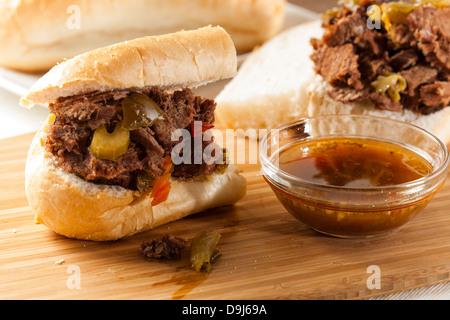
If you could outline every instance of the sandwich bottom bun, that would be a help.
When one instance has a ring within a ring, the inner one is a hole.
[[[108,241],[115,240],[154,228],[164,224],[207,209],[233,204],[243,198],[246,192],[246,179],[239,174],[239,169],[231,165],[227,166],[226,172],[188,181],[171,180],[171,189],[168,199],[159,205],[152,207],[150,194],[125,189],[121,187],[94,184],[86,181],[73,174],[64,171],[58,167],[56,158],[43,147],[46,140],[46,127],[44,126],[34,137],[28,153],[25,172],[25,187],[30,207],[35,213],[37,222],[43,224],[57,233],[72,238],[96,241]]]
[[[313,61],[309,58],[313,51],[310,41],[311,38],[320,38],[323,33],[321,22],[317,20],[293,27],[270,40],[249,55],[240,68],[239,72],[226,86],[215,99],[217,103],[216,116],[218,122],[229,128],[248,130],[265,128],[270,129],[284,123],[306,117],[331,114],[359,114],[385,117],[411,123],[427,130],[439,137],[445,144],[450,145],[450,106],[437,112],[427,115],[417,113],[405,108],[400,112],[385,111],[378,108],[370,101],[362,102],[343,103],[333,100],[327,93],[329,86],[323,78],[315,73]]]

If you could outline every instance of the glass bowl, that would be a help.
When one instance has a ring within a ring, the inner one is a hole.
[[[333,236],[346,238],[374,236],[387,233],[404,225],[419,213],[442,187],[446,180],[449,162],[449,153],[446,146],[439,138],[425,130],[407,123],[386,118],[358,115],[329,115],[302,119],[281,125],[271,131],[260,141],[259,156],[263,176],[287,211],[302,222],[318,232]],[[279,169],[279,157],[280,153],[298,143],[315,139],[342,138],[359,138],[381,140],[404,147],[418,154],[430,163],[432,169],[424,176],[405,183],[384,186],[354,187],[331,185],[301,178]]]

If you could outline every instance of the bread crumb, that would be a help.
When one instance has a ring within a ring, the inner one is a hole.
[[[55,264],[56,265],[60,265],[64,263],[66,261],[64,259],[60,259],[56,261]]]

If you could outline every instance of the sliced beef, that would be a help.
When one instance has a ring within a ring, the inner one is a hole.
[[[406,80],[407,84],[407,91],[410,96],[414,95],[415,90],[420,86],[431,82],[435,80],[439,72],[435,69],[425,65],[418,65],[408,69],[400,72],[400,75]]]
[[[385,71],[392,71],[392,69],[385,57],[376,58],[370,55],[359,55],[359,62],[361,77],[367,83],[374,81],[377,77]]]
[[[431,84],[424,85],[420,89],[420,96],[423,103],[427,108],[431,108],[431,110],[438,110],[449,105],[450,103],[450,82],[437,81]]]
[[[420,48],[431,66],[441,68],[450,69],[450,8],[444,8],[440,9],[429,6],[425,6],[411,12],[408,16],[407,20],[411,30],[412,30]]]
[[[153,127],[155,138],[160,142],[166,153],[170,152],[174,146],[179,142],[175,141],[172,141],[172,132],[175,130],[180,128],[185,129],[190,128],[191,121],[202,121],[206,123],[213,124],[215,120],[214,117],[214,113],[216,105],[213,99],[204,99],[198,96],[193,95],[192,91],[188,90],[184,90],[182,91],[175,91],[173,95],[169,96],[163,92],[151,92],[150,97],[161,106],[164,112],[167,116],[168,121],[156,123]]]
[[[369,91],[367,90],[355,90],[352,88],[347,86],[343,87],[339,87],[333,86],[328,89],[328,93],[334,100],[346,103],[364,100],[369,98]]]
[[[323,16],[324,22],[323,20],[323,25],[325,28],[329,26],[334,25],[336,22],[345,17],[352,14],[352,11],[348,8],[344,6],[344,7],[339,8],[334,14],[330,15],[325,15]]]
[[[333,47],[339,46],[352,41],[353,40],[358,37],[362,37],[367,30],[366,24],[367,18],[362,17],[358,12],[354,12],[354,13],[347,15],[340,19],[335,22],[331,27],[327,27],[323,38],[323,42],[328,46]]]
[[[450,81],[450,70],[444,70],[444,71],[440,73],[439,78],[439,80],[446,81]]]
[[[404,70],[413,66],[418,62],[419,58],[419,54],[414,48],[410,49],[402,50],[396,53],[391,57],[388,60],[389,65],[393,68],[394,71],[399,71]]]
[[[422,102],[420,98],[420,90],[418,89],[411,95],[407,94],[403,94],[401,98],[401,103],[404,108],[411,110],[418,113],[425,113],[420,110],[422,106]]]
[[[113,125],[120,121],[122,116],[120,100],[127,96],[130,93],[126,91],[112,91],[114,92],[98,93],[94,93],[86,95],[79,95],[72,97],[67,97],[59,98],[56,103],[53,103],[49,105],[50,112],[56,114],[62,123],[68,123],[75,127],[86,127],[93,130],[107,123]]]
[[[113,185],[119,185],[129,189],[137,189],[136,181],[138,176],[145,173],[148,178],[155,179],[162,176],[165,170],[164,163],[164,156],[171,153],[172,149],[179,142],[171,140],[173,132],[178,129],[190,129],[192,120],[197,120],[212,124],[214,120],[215,101],[207,99],[196,96],[190,89],[179,90],[172,93],[154,88],[149,88],[138,92],[148,95],[160,106],[164,113],[165,121],[159,122],[150,127],[145,127],[130,131],[130,145],[126,152],[115,161],[99,159],[89,152],[88,147],[91,143],[93,132],[99,127],[104,125],[111,131],[122,122],[123,115],[121,101],[133,91],[127,90],[120,90],[102,93],[94,92],[90,94],[61,98],[49,106],[50,111],[55,114],[57,118],[54,124],[50,126],[47,137],[46,148],[58,157],[63,168],[67,171],[75,174],[89,181]],[[210,164],[202,163],[201,165],[191,164],[180,165],[179,169],[175,165],[173,170],[182,178],[188,179],[201,174],[211,174],[216,169],[216,163]]]
[[[400,102],[395,102],[389,98],[389,96],[385,94],[380,94],[376,92],[372,92],[368,95],[372,101],[376,103],[376,104],[380,109],[389,111],[398,112],[402,110],[402,106]]]
[[[408,109],[425,114],[429,114],[431,109],[427,108],[424,108],[424,106],[420,96],[420,90],[421,86],[431,83],[437,79],[438,73],[436,69],[431,67],[427,65],[421,64],[422,65],[417,65],[409,69],[401,71],[400,73],[406,81],[408,85],[406,90],[402,93],[402,97],[401,101],[403,106]]]
[[[50,127],[48,134],[48,140],[47,145],[53,150],[72,152],[76,154],[81,155],[85,152],[90,141],[90,137],[92,132],[89,128],[76,128],[67,124],[63,124],[57,121],[57,124]]]
[[[197,96],[195,99],[194,104],[196,112],[194,116],[194,120],[197,121],[201,121],[209,124],[213,124],[215,121],[214,113],[216,105],[214,101],[209,99],[201,99],[203,98]]]
[[[154,133],[149,127],[145,127],[130,131],[130,133],[131,139],[135,141],[141,145],[146,149],[147,153],[153,153],[160,156],[164,155],[164,150],[159,144],[154,137]]]
[[[115,161],[99,159],[94,156],[90,153],[87,153],[83,162],[86,168],[85,168],[87,175],[83,176],[86,179],[94,182],[115,185],[119,185],[129,189],[136,189],[136,184],[137,174],[144,171],[152,178],[156,178],[162,176],[164,172],[164,162],[161,157],[149,155],[145,156],[140,147],[136,143],[131,143],[125,154],[120,157]]]
[[[389,47],[392,50],[396,50],[397,48],[404,49],[415,48],[417,44],[417,41],[415,37],[413,32],[408,26],[401,24],[393,24],[392,29],[393,39],[388,38],[387,41],[390,44]]]
[[[366,29],[361,38],[355,40],[355,42],[361,50],[363,50],[369,53],[378,57],[384,54],[386,46],[386,40],[384,36],[378,32],[371,30]]]
[[[174,167],[172,175],[173,176],[182,180],[188,180],[193,178],[197,176],[208,176],[212,174],[219,168],[223,165],[221,164],[216,164],[214,161],[214,165],[212,165],[203,161],[201,164],[196,164],[194,157],[194,153],[192,150],[191,154],[192,156],[191,160],[191,164],[181,164]],[[216,144],[213,142],[207,142],[203,144],[203,149],[211,144]],[[215,156],[214,151],[211,155],[213,161]],[[217,145],[214,146],[218,148]],[[214,148],[210,150],[215,150]]]
[[[172,176],[173,176],[180,179],[181,180],[186,181],[198,176],[207,176],[213,174],[217,168],[216,166],[209,165],[205,163],[201,163],[203,164],[198,164],[194,166],[192,165],[186,164],[182,164],[175,166]]]
[[[354,53],[354,49],[352,44],[349,43],[338,47],[334,47],[322,46],[312,54],[312,59],[315,63],[315,70],[324,77],[325,80],[332,85],[341,86],[344,84],[352,87],[357,90],[363,89],[363,85],[361,81],[361,75],[358,66],[358,56]]]
[[[157,123],[152,127],[155,134],[155,137],[161,144],[166,153],[170,152],[177,142],[171,140],[172,132],[177,129],[187,129],[194,115],[195,111],[193,104],[194,96],[189,90],[182,94],[175,92],[172,96],[162,91],[153,91],[148,94],[158,105],[160,105],[165,114],[167,121]]]

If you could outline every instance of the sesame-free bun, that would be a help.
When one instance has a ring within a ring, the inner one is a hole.
[[[132,39],[147,36],[166,34],[184,30],[196,29],[208,25],[221,25],[231,36],[238,51],[247,51],[269,39],[281,29],[284,18],[285,0],[114,0],[97,0],[93,1],[73,0],[0,0],[0,41],[2,50],[0,50],[0,65],[6,67],[22,71],[47,71],[57,63],[87,51]]]
[[[212,208],[234,204],[245,196],[246,190],[246,179],[239,174],[239,170],[230,164],[224,172],[188,181],[181,181],[171,178],[171,188],[168,199],[164,202],[152,207],[152,198],[148,192],[144,193],[130,190],[117,186],[100,185],[85,181],[74,174],[63,171],[58,165],[58,159],[44,149],[44,144],[46,137],[47,124],[36,134],[29,150],[26,164],[25,179],[26,192],[30,206],[35,214],[35,219],[57,233],[72,238],[96,241],[104,241],[115,240],[154,228],[166,223]]]
[[[246,130],[250,129],[273,128],[278,125],[304,117],[309,117],[330,114],[360,114],[391,118],[417,125],[435,134],[448,145],[450,141],[450,107],[444,108],[437,112],[427,115],[417,113],[405,108],[400,112],[392,112],[379,109],[371,102],[360,102],[344,103],[333,100],[327,93],[328,85],[323,78],[315,73],[313,61],[310,59],[313,49],[310,43],[310,38],[321,38],[323,31],[321,27],[321,21],[317,20],[296,26],[281,33],[250,54],[241,66],[238,73],[226,86],[216,98],[217,106],[216,112],[217,120],[227,127]]]
[[[123,42],[84,53],[55,66],[32,86],[29,91],[21,99],[21,105],[31,107],[36,104],[46,104],[59,98],[96,91],[102,92],[121,89],[140,88],[155,86],[162,89],[169,88],[194,87],[218,80],[229,78],[235,75],[237,68],[236,50],[228,33],[221,27],[208,26],[199,29],[158,36],[150,36]]]

